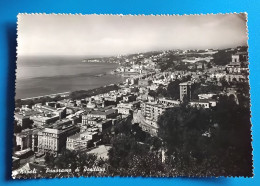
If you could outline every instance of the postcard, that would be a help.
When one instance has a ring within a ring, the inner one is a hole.
[[[19,14],[17,25],[17,58],[16,81],[12,167],[12,175],[13,179],[94,176],[171,177],[217,177],[222,176],[253,177],[249,73],[247,17],[247,13],[230,13],[224,14],[190,15],[111,15],[51,14]]]

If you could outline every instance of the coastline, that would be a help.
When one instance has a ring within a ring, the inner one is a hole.
[[[83,66],[78,63],[74,65],[56,66],[54,68],[65,69],[66,73],[64,75],[63,70],[59,70],[59,73],[55,74],[55,76],[48,76],[49,74],[40,77],[37,72],[42,70],[40,66],[35,69],[31,69],[32,73],[37,75],[34,77],[25,79],[17,77],[16,82],[16,93],[15,100],[20,99],[24,100],[41,98],[42,97],[52,97],[56,95],[68,94],[74,91],[83,90],[88,90],[98,88],[106,85],[115,84],[123,82],[125,78],[112,72],[118,67],[118,64],[113,65],[110,63],[102,64],[104,63],[91,63],[95,65],[89,65],[81,63]],[[54,69],[49,69],[52,71]],[[53,68],[51,65],[50,68]],[[75,73],[73,74],[74,69]]]
[[[89,78],[88,77],[89,81],[87,79],[85,82],[86,85],[82,87],[80,83],[78,88],[71,89],[69,90],[65,88],[64,90],[51,93],[36,95],[20,98],[15,97],[15,100],[24,100],[22,101],[30,100],[34,100],[48,97],[53,98],[59,96],[64,97],[64,98],[69,96],[71,93],[79,91],[89,91],[93,90],[107,87],[113,85],[117,85],[124,82],[125,78],[116,74],[109,74],[110,78],[108,78],[107,74],[101,74],[103,75],[98,74],[96,75]],[[99,79],[99,82],[94,84],[91,82],[95,79]],[[52,87],[52,84],[54,88],[53,81],[49,80],[50,81],[49,86]],[[66,82],[66,79],[62,78],[61,79]],[[41,90],[37,87],[35,87],[35,88]],[[39,85],[41,84],[40,82]]]
[[[57,96],[65,97],[70,95],[72,93],[70,92],[60,92],[62,93],[58,93],[46,95],[33,97],[24,98],[20,99],[21,101],[32,100],[43,98],[46,97],[44,98],[48,97],[53,98]]]
[[[16,99],[15,102],[15,107],[20,107],[23,105],[33,105],[37,103],[40,103],[48,101],[56,101],[68,98],[75,99],[85,99],[83,98],[94,96],[99,94],[103,94],[114,90],[118,90],[119,89],[119,85],[120,83],[116,84],[113,84],[107,85],[100,87],[92,89],[86,90],[79,90],[68,92],[59,93],[48,95],[41,96],[28,98],[22,99]]]

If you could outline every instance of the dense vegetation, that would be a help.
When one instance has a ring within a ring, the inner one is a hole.
[[[159,137],[153,137],[141,130],[138,126],[132,125],[129,121],[123,122],[115,127],[114,131],[114,135],[111,139],[112,148],[109,152],[109,172],[113,174],[142,176],[143,175],[155,176],[158,175],[172,176],[181,175],[192,175],[205,176],[209,175],[224,176],[232,175],[243,176],[251,176],[252,164],[252,154],[250,123],[250,111],[248,107],[236,103],[233,96],[220,96],[218,105],[213,109],[194,108],[183,104],[181,107],[168,110],[160,117],[158,122],[159,128]],[[165,151],[166,155],[165,161],[162,161],[162,152]]]
[[[95,96],[95,95],[107,93],[114,90],[118,90],[119,88],[118,86],[114,84],[115,85],[110,85],[102,87],[96,88],[97,89],[85,90],[75,91],[71,93],[69,97],[74,100],[77,99],[85,99],[87,97]]]
[[[168,172],[164,170],[169,166],[162,163],[160,154],[160,150],[162,143],[159,138],[150,136],[149,134],[141,130],[141,128],[137,125],[131,125],[131,117],[125,121],[115,126],[114,130],[115,134],[111,139],[111,148],[109,152],[109,158],[108,162],[110,166],[109,167],[108,172],[113,175],[132,176],[155,176],[163,172]],[[172,172],[168,167],[169,173]]]
[[[48,166],[48,168],[53,169],[70,169],[74,176],[78,176],[85,175],[89,176],[93,175],[97,175],[101,173],[103,172],[91,172],[86,170],[91,169],[95,167],[102,168],[106,168],[107,165],[105,161],[101,159],[98,159],[96,155],[92,154],[88,154],[84,152],[80,153],[76,151],[71,151],[65,149],[65,147],[57,157],[55,157],[51,154],[46,153],[45,157],[45,161]],[[69,175],[66,173],[61,173],[61,175]]]
[[[164,143],[168,159],[167,160],[178,173],[180,175],[205,175],[226,176],[230,175],[245,176],[251,176],[252,164],[252,154],[250,125],[250,111],[248,107],[240,106],[236,104],[232,97],[221,96],[218,104],[216,108],[211,110],[210,109],[194,108],[184,105],[179,108],[173,108],[165,112],[159,119],[159,137],[166,143]]]
[[[221,66],[226,65],[231,62],[231,58],[232,54],[236,53],[233,51],[219,50],[217,53],[213,54],[213,62],[215,65],[219,65]]]

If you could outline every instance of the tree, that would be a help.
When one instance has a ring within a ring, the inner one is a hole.
[[[244,176],[248,176],[252,175],[252,159],[251,132],[250,111],[249,107],[245,107],[244,105],[240,105],[236,104],[234,98],[226,96],[220,96],[218,104],[214,112],[214,116],[213,121],[219,125],[218,129],[214,135],[215,136],[214,141],[212,148],[218,149],[218,152],[214,152],[218,155],[222,154],[221,155],[220,161],[224,170],[225,170],[227,174],[237,175]]]
[[[153,90],[149,90],[148,95],[153,97],[154,98],[158,97],[158,96],[157,92]]]
[[[146,146],[138,143],[137,142],[133,136],[126,135],[122,133],[113,138],[112,141],[112,147],[109,151],[109,162],[115,171],[121,169],[121,168],[126,169],[128,169],[129,165],[129,159],[135,155],[144,155],[147,153],[148,149],[148,147],[144,147]]]
[[[102,166],[104,163],[102,160],[98,159],[97,160],[97,156],[93,154],[88,154],[84,152],[73,151],[65,150],[67,149],[62,149],[61,153],[56,157],[55,158],[52,154],[46,153],[45,157],[45,161],[48,167],[52,168],[65,169],[72,169],[72,172],[74,172],[77,168],[81,174],[85,168],[92,168],[99,165],[100,166]]]
[[[111,174],[130,175],[134,175],[138,173],[139,176],[143,175],[138,171],[142,171],[140,166],[138,170],[138,165],[131,165],[136,161],[141,161],[148,164],[151,160],[152,155],[158,153],[162,145],[160,139],[156,137],[152,137],[150,134],[143,131],[141,129],[138,125],[132,125],[130,121],[131,117],[128,119],[123,121],[116,125],[114,129],[115,133],[111,140],[111,148],[108,153],[109,157],[108,164],[109,162],[109,173]],[[149,167],[146,167],[146,171],[151,172],[156,170],[149,165]],[[158,161],[162,161],[158,156],[157,159]],[[149,162],[145,161],[150,158]]]
[[[114,131],[116,135],[119,134],[123,134],[130,135],[132,129],[132,125],[131,120],[132,122],[132,118],[131,116],[127,116],[129,117],[125,118],[117,123],[114,127]]]
[[[166,97],[167,95],[167,90],[162,86],[164,85],[159,85],[159,87],[157,89],[157,93],[158,97]]]
[[[215,65],[226,65],[231,62],[231,55],[235,52],[223,50],[219,50],[217,53],[213,54],[213,61]]]
[[[159,127],[159,135],[165,143],[166,146],[170,154],[177,150],[183,149],[183,144],[192,148],[196,148],[196,145],[197,137],[200,137],[203,132],[208,129],[208,127],[210,124],[210,111],[208,110],[195,108],[183,105],[178,108],[177,107],[167,110],[159,119],[158,123]]]
[[[21,99],[17,99],[15,102],[15,106],[16,108],[19,107],[19,109],[22,105],[22,100]]]
[[[157,152],[158,153],[153,152],[149,152],[145,155],[134,155],[129,161],[128,175],[133,176],[161,176],[165,175],[165,176],[169,175],[174,176],[174,171],[171,166],[168,165],[162,162],[161,157],[161,155]]]
[[[250,111],[248,107],[236,104],[234,97],[220,96],[217,106],[213,109],[192,108],[187,105],[183,105],[179,108],[173,108],[168,110],[160,117],[158,122],[159,128],[159,137],[163,140],[167,155],[167,160],[176,170],[179,175],[212,175],[219,176],[223,175],[252,176],[252,158],[251,133],[250,129],[251,125],[250,120]]]
[[[176,100],[179,99],[180,90],[179,83],[180,85],[180,80],[174,80],[176,81],[172,81],[168,84],[167,91],[167,96],[171,98]]]
[[[223,88],[227,88],[229,85],[229,84],[224,77],[220,79],[220,83],[221,83]]]

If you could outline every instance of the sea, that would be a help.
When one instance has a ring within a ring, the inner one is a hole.
[[[124,78],[118,75],[113,74],[112,71],[118,67],[118,64],[114,63],[86,63],[82,62],[83,57],[67,57],[50,56],[46,57],[32,56],[18,56],[17,64],[16,77],[16,99],[21,99],[34,97],[48,95],[57,93],[68,92],[79,90],[88,90],[100,87],[107,85],[120,83],[124,81]]]

